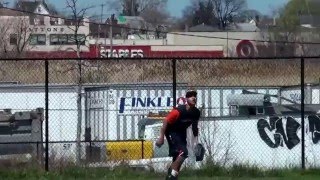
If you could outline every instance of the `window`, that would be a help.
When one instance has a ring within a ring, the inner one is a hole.
[[[62,34],[60,35],[59,36],[59,43],[64,45],[68,43],[67,36],[67,34]]]
[[[68,34],[68,42],[66,43],[73,45],[71,44],[75,44],[75,37],[74,36],[76,35],[72,34]]]
[[[57,34],[51,34],[50,37],[50,45],[59,45],[59,38]]]
[[[50,45],[76,45],[75,36],[74,34],[51,34],[50,37]],[[84,34],[80,34],[76,36],[80,44],[81,45],[85,45],[85,36]]]
[[[35,17],[30,17],[30,24],[33,25],[44,25],[44,17],[42,16],[37,16]]]
[[[10,34],[10,45],[17,45],[17,34]]]
[[[31,45],[46,45],[46,35],[44,34],[32,34],[31,36],[30,34],[29,43]]]
[[[62,18],[57,18],[51,17],[50,20],[50,24],[53,25],[62,25],[64,21]]]
[[[63,25],[64,23],[64,19],[60,18],[58,18],[58,23],[59,25]]]
[[[40,19],[39,18],[35,18],[34,21],[34,25],[39,25],[40,23]]]
[[[85,45],[85,41],[86,39],[85,35],[81,34],[77,35],[78,44],[79,42],[81,45]]]
[[[37,45],[37,36],[35,35],[30,35],[29,40],[29,44],[32,45]]]
[[[46,43],[46,35],[44,34],[40,34],[42,35],[38,35],[38,44],[41,45],[45,45]]]
[[[66,25],[73,26],[77,25],[82,26],[84,26],[84,22],[83,21],[85,20],[79,17],[78,19],[73,19],[71,18],[66,20],[65,23]]]
[[[58,23],[58,18],[54,18],[50,17],[50,24],[53,25],[57,25]]]

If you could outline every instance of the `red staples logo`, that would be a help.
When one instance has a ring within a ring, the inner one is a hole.
[[[144,57],[144,53],[142,49],[129,49],[122,48],[118,49],[113,49],[112,52],[112,57],[115,58],[142,58]],[[111,49],[106,49],[103,47],[101,47],[100,52],[100,57],[103,58],[110,58],[111,56]]]

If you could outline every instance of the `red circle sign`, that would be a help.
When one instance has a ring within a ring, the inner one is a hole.
[[[185,105],[186,103],[186,98],[182,97],[179,97],[177,100],[177,105]]]
[[[254,55],[254,47],[252,43],[248,40],[243,40],[239,42],[236,48],[237,53],[238,57],[253,57]]]

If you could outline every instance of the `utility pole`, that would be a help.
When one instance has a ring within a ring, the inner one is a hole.
[[[131,0],[131,15],[134,16],[135,16],[135,7],[134,9],[135,4],[134,0]]]
[[[102,20],[103,19],[103,7],[104,7],[104,4],[101,4],[101,16],[100,16],[100,24],[99,25],[100,28],[102,24],[102,21],[104,21]],[[100,30],[99,30],[99,34],[100,34]],[[99,28],[99,29],[101,29]],[[103,26],[102,26],[103,27]],[[106,37],[105,38],[106,38]]]
[[[104,4],[100,4],[101,8],[100,21],[99,25],[98,26],[98,43],[100,39],[100,37],[101,27],[103,15],[103,10]]]
[[[110,23],[110,30],[109,34],[110,44],[110,54],[111,52],[110,56],[112,59],[113,53],[113,46],[112,48],[113,44],[113,29],[112,25],[113,27],[113,22],[114,14],[112,14],[110,20],[109,25]]]
[[[103,10],[104,4],[101,4],[101,9],[100,22],[102,23],[103,14]]]

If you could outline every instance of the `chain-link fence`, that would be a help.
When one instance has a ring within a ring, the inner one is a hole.
[[[317,113],[320,108],[319,65],[318,59],[293,59],[145,59],[49,60],[0,60],[0,96],[2,100],[0,104],[0,127],[1,161],[11,164],[38,165],[47,169],[64,167],[70,165],[97,167],[112,167],[123,164],[161,170],[166,170],[171,162],[167,142],[161,148],[155,147],[155,141],[158,137],[162,121],[173,107],[185,103],[185,94],[188,89],[194,89],[198,92],[197,107],[202,111],[199,125],[200,131],[199,139],[206,149],[205,159],[201,162],[196,162],[193,154],[191,130],[188,130],[188,143],[189,157],[184,166],[200,168],[204,164],[212,162],[225,167],[235,164],[257,165],[265,168],[319,166],[317,154],[318,150],[317,144],[320,138],[320,120]]]

